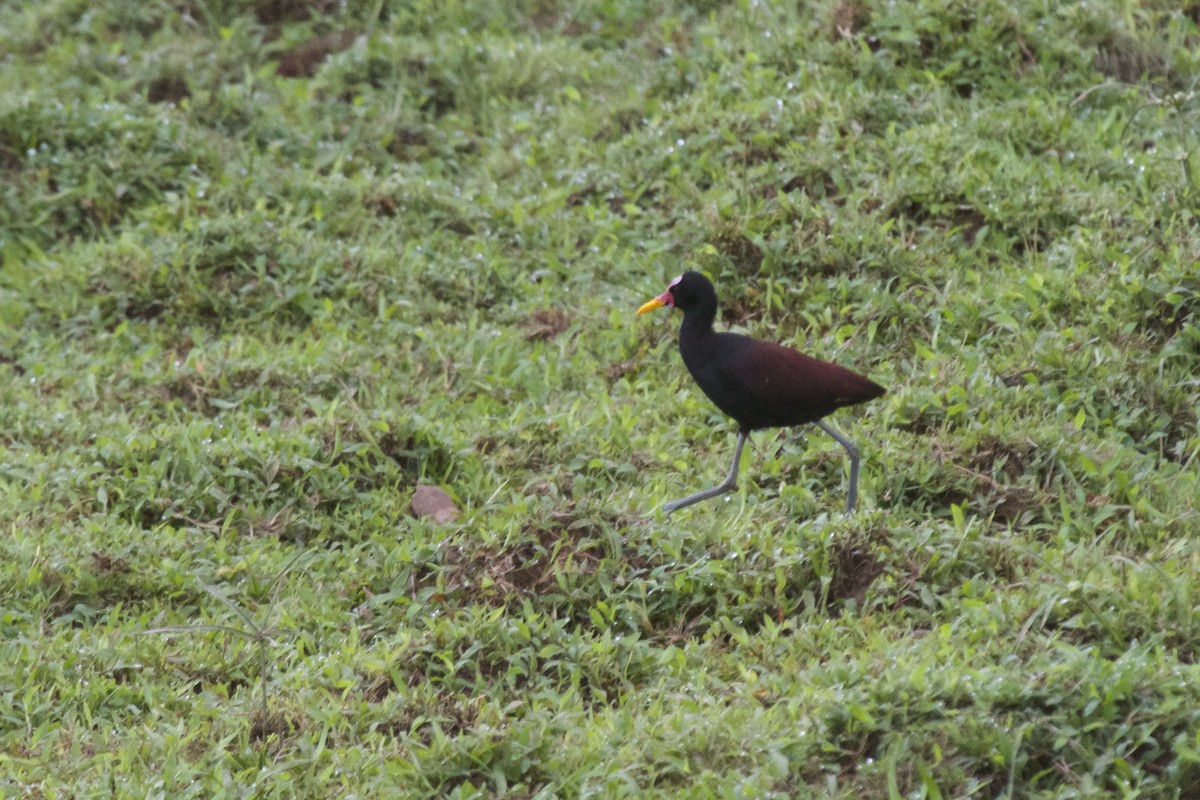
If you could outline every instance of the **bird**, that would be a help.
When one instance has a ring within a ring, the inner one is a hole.
[[[672,307],[684,312],[679,335],[680,354],[692,377],[709,399],[739,426],[733,462],[724,483],[663,505],[662,510],[666,514],[737,489],[736,482],[743,448],[751,432],[764,429],[797,426],[813,422],[845,448],[851,462],[846,514],[855,511],[860,457],[858,447],[822,419],[837,409],[871,400],[884,395],[887,389],[871,380],[838,365],[813,358],[794,349],[736,333],[712,330],[719,305],[712,281],[697,271],[688,271],[673,279],[662,294],[648,301],[637,310],[638,316],[661,307]]]

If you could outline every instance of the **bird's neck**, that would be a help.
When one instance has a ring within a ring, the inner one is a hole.
[[[682,347],[687,343],[694,344],[714,335],[713,326],[717,310],[714,303],[701,305],[690,308],[685,312],[680,331],[680,341]]]

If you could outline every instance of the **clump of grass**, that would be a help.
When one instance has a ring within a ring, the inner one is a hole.
[[[215,624],[193,624],[160,626],[145,630],[144,635],[160,635],[217,633],[240,638],[252,645],[256,652],[259,705],[250,725],[250,740],[261,741],[270,736],[287,732],[288,726],[284,713],[272,711],[270,685],[274,665],[273,650],[280,644],[276,639],[278,631],[263,621],[257,620],[248,610],[232,600],[217,587],[200,581],[199,588],[218,601],[241,620],[241,625]],[[287,563],[266,587],[268,611],[277,611],[278,595],[288,574],[306,554],[299,552]]]

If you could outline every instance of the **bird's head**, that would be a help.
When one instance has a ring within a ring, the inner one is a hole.
[[[699,272],[688,271],[672,280],[665,291],[660,295],[642,305],[636,313],[640,315],[663,306],[678,308],[686,312],[690,308],[699,304],[707,298],[715,298],[715,291],[710,281]]]

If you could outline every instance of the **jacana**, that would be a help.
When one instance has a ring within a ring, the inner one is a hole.
[[[856,446],[822,419],[838,408],[864,402],[881,396],[887,390],[867,378],[835,364],[825,362],[780,345],[729,332],[716,332],[712,329],[718,308],[714,286],[704,275],[690,270],[672,280],[664,293],[639,307],[638,316],[663,306],[678,308],[684,315],[680,330],[679,346],[684,363],[703,392],[739,426],[733,461],[727,478],[719,485],[662,506],[666,514],[736,489],[736,480],[743,448],[751,431],[815,423],[845,448],[850,458],[849,492],[846,509],[848,514],[856,508],[859,452]]]

